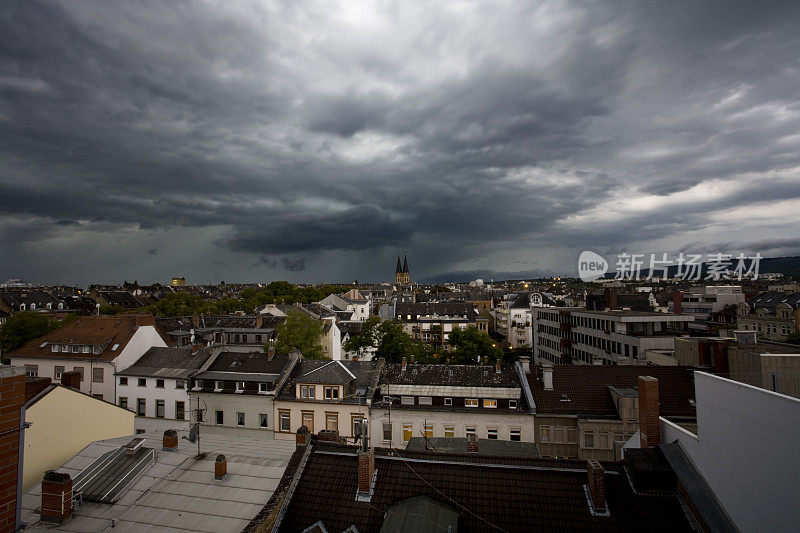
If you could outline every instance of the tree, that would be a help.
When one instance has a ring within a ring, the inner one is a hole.
[[[377,346],[377,340],[376,336],[381,322],[380,318],[376,316],[370,316],[367,320],[362,323],[361,333],[352,336],[345,342],[344,349],[349,352],[355,352],[361,354],[364,349]]]
[[[430,348],[427,344],[414,340],[404,331],[402,323],[395,320],[387,320],[380,323],[376,328],[375,337],[377,341],[377,348],[376,357],[382,358],[388,363],[397,363],[401,362],[403,357],[411,358],[412,354],[417,362],[426,362],[430,361],[432,357]]]
[[[30,341],[46,334],[54,329],[46,315],[33,312],[21,312],[12,315],[0,329],[0,349],[4,352],[10,351],[18,348]]]
[[[276,337],[275,350],[279,353],[288,353],[296,348],[308,359],[323,359],[323,354],[321,341],[322,333],[322,324],[305,313],[297,310],[291,310],[288,314],[285,322],[276,326]]]
[[[448,362],[454,364],[477,364],[485,355],[491,363],[503,358],[503,352],[489,336],[489,335],[475,328],[468,328],[464,331],[456,327],[449,335],[449,343],[455,349],[448,358]]]

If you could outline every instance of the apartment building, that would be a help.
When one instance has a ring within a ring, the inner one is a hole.
[[[449,333],[455,328],[466,329],[470,327],[477,327],[477,315],[473,306],[466,302],[449,302],[408,303],[397,302],[394,311],[394,318],[403,324],[404,330],[413,338],[436,346],[440,346],[446,351],[450,350],[448,339]]]
[[[738,329],[758,332],[758,336],[766,340],[785,342],[790,335],[800,333],[800,292],[787,294],[782,292],[764,292],[757,297],[749,304],[740,302],[737,307],[738,311]]]
[[[714,317],[728,308],[737,306],[746,301],[741,286],[724,286],[713,285],[709,286],[696,286],[690,287],[684,291],[673,293],[673,297],[668,304],[669,313],[686,314],[695,316],[695,321],[689,324],[690,330],[709,332],[715,322]]]
[[[387,364],[379,385],[379,389],[370,407],[370,436],[374,445],[404,447],[413,436],[444,438],[476,436],[481,439],[533,442],[533,418],[530,414],[519,373],[514,366],[484,365],[447,365],[413,364],[404,362],[400,364]]]
[[[134,423],[137,434],[149,431],[163,431],[169,429],[189,429],[190,412],[188,385],[190,380],[211,359],[211,351],[196,345],[191,347],[154,347],[149,349],[136,363],[117,373],[116,404],[137,413]]]
[[[534,328],[534,352],[537,363],[554,364],[593,364],[604,365],[627,364],[646,364],[645,350],[668,350],[674,348],[674,338],[688,335],[688,326],[695,318],[690,315],[684,315],[622,310],[594,311],[578,308],[534,308],[532,312]]]
[[[13,365],[24,366],[29,377],[48,377],[59,383],[63,371],[74,371],[81,374],[80,391],[113,403],[116,398],[116,373],[132,365],[151,347],[163,347],[167,345],[155,327],[155,318],[150,315],[122,315],[110,317],[80,317],[8,354]]]
[[[201,314],[196,314],[190,317],[157,318],[156,323],[160,330],[166,333],[172,340],[171,345],[178,346],[189,346],[199,342],[212,346],[223,346],[225,351],[249,352],[261,350],[275,337],[275,326],[285,321],[285,316],[272,316],[266,313],[258,313],[254,315],[237,315],[205,316]]]

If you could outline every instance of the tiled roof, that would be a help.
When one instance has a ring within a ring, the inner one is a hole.
[[[111,305],[118,305],[129,308],[134,308],[141,307],[141,303],[131,294],[126,291],[117,290],[113,291],[99,291],[98,295],[104,299]]]
[[[122,315],[111,317],[83,317],[76,319],[8,354],[11,357],[45,357],[85,359],[86,358],[110,360],[119,355],[137,330],[137,316]],[[99,354],[52,352],[50,344],[102,346],[104,350]],[[111,349],[117,346],[116,350]]]
[[[117,373],[121,375],[186,378],[193,372],[201,368],[211,355],[210,351],[203,349],[195,350],[191,347],[170,348],[166,347],[152,347],[134,364]]]
[[[397,303],[395,314],[403,315],[404,320],[407,315],[411,315],[413,320],[415,316],[423,317],[427,315],[458,317],[466,316],[468,320],[474,320],[475,316],[475,312],[473,304],[466,302],[451,301],[447,302],[404,303]]]
[[[478,447],[477,456],[528,458],[539,458],[540,454],[537,444],[531,442],[509,441],[494,439],[478,439]],[[428,438],[420,436],[411,438],[404,449],[408,451],[455,454],[467,454],[468,439],[460,437],[436,437]]]
[[[35,289],[32,290],[28,289],[21,290],[17,289],[8,289],[6,290],[0,290],[0,299],[10,306],[14,311],[18,311],[20,304],[25,304],[29,311],[31,304],[35,304],[38,309],[45,309],[47,304],[51,304],[54,309],[60,301],[51,295],[43,291]]]
[[[236,352],[221,352],[206,370],[209,372],[224,372],[270,374],[280,374],[289,362],[289,355],[281,354],[274,355],[270,360],[267,353],[259,352],[244,353]]]
[[[495,365],[455,365],[433,364],[409,364],[404,372],[401,364],[387,364],[385,375],[381,381],[392,384],[415,385],[439,385],[481,387],[520,387],[518,374],[512,366],[501,366],[501,372],[497,374]]]
[[[545,391],[541,378],[542,367],[535,367],[527,376],[535,404],[537,413],[556,413],[604,416],[617,416],[617,410],[608,387],[613,387],[621,389],[638,387],[638,376],[651,376],[659,379],[659,395],[661,406],[661,415],[669,417],[696,417],[695,407],[688,401],[695,398],[693,375],[693,369],[684,367],[666,367],[635,365],[617,365],[607,366],[585,365],[557,365],[553,367],[553,391]]]
[[[783,292],[769,291],[759,295],[752,301],[752,308],[757,309],[762,308],[774,311],[778,304],[783,303],[787,304],[795,310],[800,304],[800,292],[798,292],[787,294]]]
[[[357,481],[357,458],[352,448],[317,445],[308,458],[289,503],[280,531],[301,531],[321,519],[328,531],[342,531],[354,524],[360,533],[379,532],[387,512],[394,504],[407,498],[423,495],[453,507],[459,514],[458,528],[460,532],[500,530],[505,531],[692,531],[691,527],[676,495],[672,493],[639,495],[633,491],[620,463],[606,464],[606,495],[610,516],[592,516],[584,488],[587,482],[586,463],[581,461],[559,461],[540,459],[498,459],[405,452],[399,452],[406,460],[376,452],[375,467],[377,472],[374,492],[369,502],[356,501]]]
[[[346,361],[312,360],[304,359],[297,364],[289,381],[289,386],[283,388],[278,399],[290,400],[295,398],[296,392],[295,384],[302,383],[349,385],[357,389],[369,390],[377,381],[377,374],[381,370],[382,361]],[[353,401],[358,404],[358,398]]]

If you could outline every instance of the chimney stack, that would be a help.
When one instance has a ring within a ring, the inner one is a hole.
[[[528,356],[521,356],[519,360],[520,360],[523,370],[526,374],[530,372],[530,357]]]
[[[256,313],[256,317],[255,326],[257,329],[262,327],[263,321],[263,315],[260,313]]]
[[[496,363],[496,373],[499,374],[501,373],[501,365],[499,359]]]
[[[164,430],[162,448],[165,451],[175,451],[178,447],[178,435],[176,430],[170,429]]]
[[[477,434],[472,433],[467,436],[467,453],[478,453],[478,443]]]
[[[401,370],[403,372],[405,372],[407,369],[407,361],[406,357],[402,357]]]
[[[65,473],[59,473],[51,470],[46,472],[41,484],[41,499],[42,497],[40,512],[42,522],[62,524],[70,517],[72,508],[72,480],[69,474]]]
[[[304,425],[297,429],[296,438],[296,448],[306,447],[309,443],[311,434],[307,426]]]
[[[194,313],[192,318],[193,326],[196,328],[198,328],[200,324],[199,313]]]
[[[80,390],[81,376],[79,372],[75,371],[68,371],[66,372],[62,372],[61,377],[61,384],[65,386]]]
[[[554,390],[553,383],[553,366],[542,366],[542,377],[544,390],[549,391]]]
[[[673,301],[673,310],[674,314],[678,314],[679,315],[683,314],[682,305],[683,297],[684,293],[681,291],[676,291],[672,293]]]
[[[605,476],[603,466],[596,460],[590,458],[587,462],[588,485],[591,502],[593,509],[596,514],[606,514],[606,497]]]
[[[215,475],[215,480],[221,480],[225,478],[227,474],[227,463],[225,455],[219,454],[216,458],[214,467]]]
[[[640,436],[640,446],[642,449],[656,446],[660,444],[659,398],[659,393],[658,380],[650,376],[638,376],[638,383],[639,424]]]
[[[268,357],[270,360],[274,357],[275,353],[275,340],[274,338],[270,338],[268,343],[268,347],[267,351]]]
[[[359,450],[358,455],[358,495],[369,498],[371,495],[375,469],[374,464],[374,448],[370,448],[368,451]]]

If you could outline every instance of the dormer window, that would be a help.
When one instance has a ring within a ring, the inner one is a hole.
[[[509,400],[509,408],[512,409],[517,409],[518,407],[518,401],[516,400]]]
[[[326,400],[339,400],[339,386],[325,386],[324,389],[324,396]]]
[[[259,393],[264,394],[265,394],[268,392],[267,383],[262,383],[259,383]]]
[[[99,346],[94,346],[92,349],[93,354],[100,354],[102,350],[101,349]]]
[[[214,392],[221,392],[223,389],[223,382],[221,381],[215,381],[215,387]]]
[[[91,353],[91,346],[83,346],[82,348],[82,352],[85,353]]]
[[[486,408],[497,408],[497,400],[495,399],[484,399],[483,402],[483,407]]]
[[[239,393],[243,393],[245,389],[245,382],[241,381],[236,383],[236,392]]]
[[[117,343],[112,346],[111,351],[116,351],[119,347],[120,345]]]
[[[37,304],[33,303],[31,305],[31,310],[35,310],[36,309],[36,305]]]
[[[300,385],[300,397],[303,398],[311,398],[311,399],[315,398],[315,385]]]
[[[477,408],[478,406],[478,399],[474,398],[469,398],[465,399],[465,407],[473,407]]]
[[[46,307],[48,310],[52,309],[52,303],[48,303],[47,302]]]
[[[74,353],[80,353],[80,351],[81,347],[77,345],[73,345],[71,350],[73,354]]]
[[[60,350],[60,345],[51,345],[51,352],[59,352]]]
[[[452,406],[452,398],[444,398],[444,405],[447,406]]]
[[[203,386],[203,380],[198,379],[194,381],[194,385],[193,390],[201,390]]]

